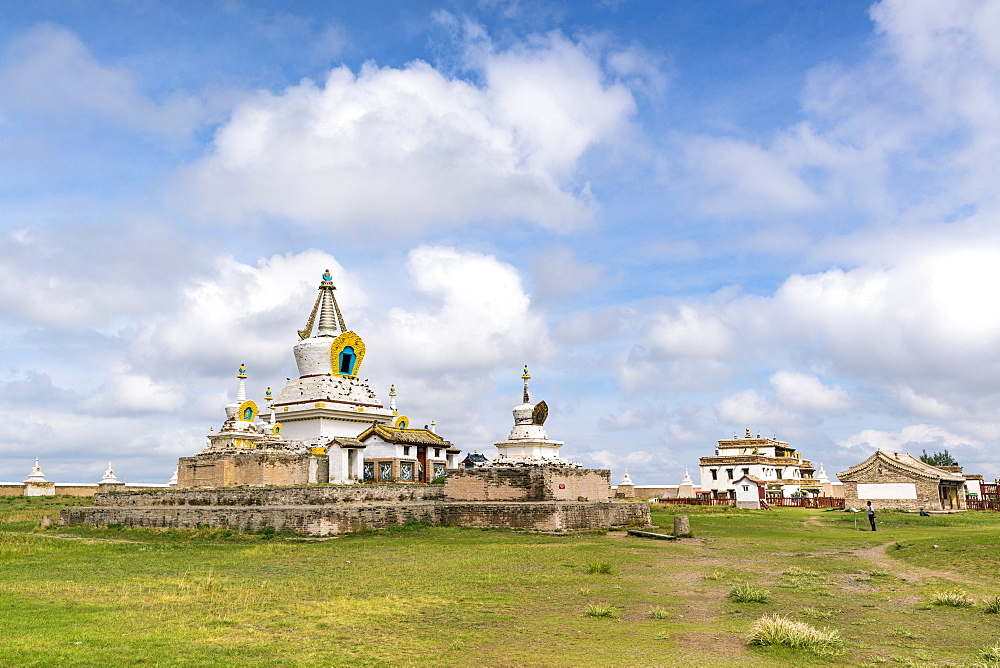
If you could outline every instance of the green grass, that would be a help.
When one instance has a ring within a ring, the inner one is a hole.
[[[732,601],[740,603],[766,603],[771,600],[771,596],[769,592],[762,587],[755,585],[742,583],[733,587],[729,592],[728,596]]]
[[[613,605],[603,604],[591,604],[587,606],[586,613],[587,616],[599,618],[618,618],[618,611]]]
[[[587,564],[587,572],[590,574],[613,574],[613,568],[611,564],[602,560],[601,562],[592,562]]]
[[[989,661],[979,650],[997,645],[996,618],[983,613],[1000,586],[997,558],[1000,514],[982,513],[935,517],[926,525],[903,513],[880,512],[879,533],[854,531],[850,514],[809,509],[653,508],[653,523],[670,531],[674,513],[688,515],[698,539],[682,543],[640,540],[616,532],[579,535],[412,525],[318,540],[300,536],[200,528],[190,530],[66,527],[38,530],[40,516],[89,500],[0,498],[0,664],[22,666],[83,665],[508,666],[819,666],[876,664],[969,666]],[[762,609],[838,633],[843,644],[805,649],[785,644],[749,645],[748,637]],[[735,603],[727,596],[740,582],[769,592],[766,607]],[[945,609],[927,603],[936,592],[958,589],[980,605]],[[592,616],[590,610],[608,610],[611,616]]]
[[[983,612],[987,614],[1000,614],[1000,596],[994,595],[987,598],[984,602]]]

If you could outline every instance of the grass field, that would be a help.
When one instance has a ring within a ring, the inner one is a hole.
[[[990,613],[989,600],[1000,593],[1000,513],[925,517],[881,511],[878,533],[857,531],[850,513],[786,508],[764,511],[705,508],[654,509],[653,522],[669,530],[673,513],[689,515],[694,538],[673,542],[638,539],[621,533],[566,535],[419,525],[321,540],[209,530],[153,530],[77,527],[38,528],[41,516],[90,499],[0,497],[0,666],[100,665],[535,666],[829,666],[877,665],[990,666],[1000,660],[1000,614]],[[750,645],[751,627],[764,617],[831,633],[836,642],[805,649]],[[741,602],[739,593],[764,591],[763,602]],[[946,603],[956,593],[971,606]]]

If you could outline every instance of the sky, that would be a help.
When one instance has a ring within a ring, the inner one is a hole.
[[[880,449],[913,453],[949,451],[969,473],[1000,476],[1000,202],[1000,1],[961,0],[653,2],[526,0],[372,2],[190,2],[39,0],[5,5],[0,32],[0,390],[4,401],[0,480],[23,481],[37,456],[48,480],[96,483],[109,462],[129,482],[167,482],[179,457],[199,452],[235,397],[237,367],[246,363],[248,395],[258,401],[296,373],[292,349],[308,316],[322,272],[331,270],[346,323],[368,346],[361,373],[385,404],[395,383],[399,410],[415,425],[430,424],[459,448],[491,455],[510,430],[524,363],[530,366],[532,398],[549,404],[548,435],[564,442],[562,456],[644,485],[675,484],[722,440],[745,430],[786,441],[833,476]]]

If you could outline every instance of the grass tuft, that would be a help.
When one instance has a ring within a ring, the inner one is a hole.
[[[742,583],[737,585],[730,590],[728,597],[735,602],[746,603],[767,603],[770,599],[770,593],[762,587],[755,585]]]
[[[799,567],[792,567],[781,573],[784,575],[796,577],[816,577],[820,575],[817,571]]]
[[[800,614],[811,619],[826,619],[840,613],[840,610],[822,610],[812,607],[806,607],[800,611]]]
[[[608,562],[602,561],[600,562],[591,562],[587,564],[588,574],[609,574],[613,573],[612,565]]]
[[[963,608],[974,606],[974,601],[965,591],[958,589],[941,591],[937,592],[931,596],[930,601],[931,605],[957,607]]]
[[[751,627],[748,640],[751,645],[772,646],[783,646],[795,649],[804,649],[820,653],[831,653],[841,645],[842,641],[837,631],[824,629],[820,630],[801,622],[794,621],[777,615],[768,615],[757,620]]]
[[[668,619],[670,615],[668,610],[661,606],[653,606],[650,610],[649,614],[650,618],[660,620],[664,619]]]
[[[898,627],[890,630],[887,634],[888,637],[893,637],[911,639],[918,639],[924,637],[919,634],[913,632],[903,627]]]
[[[586,613],[587,616],[598,618],[618,618],[618,612],[614,605],[600,604],[591,604],[587,606]]]
[[[984,601],[984,613],[989,614],[1000,614],[1000,596],[994,595]]]
[[[1000,661],[1000,646],[994,646],[988,647],[980,651],[980,655],[984,660],[994,662]]]

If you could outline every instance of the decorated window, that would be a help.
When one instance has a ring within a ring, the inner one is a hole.
[[[352,377],[356,377],[365,354],[365,344],[355,332],[344,332],[331,343],[331,371],[335,374]]]
[[[412,481],[414,477],[414,469],[413,462],[400,462],[400,480],[407,481]]]
[[[387,481],[392,479],[393,471],[392,462],[380,462],[379,465],[379,479],[383,481]]]
[[[343,375],[353,375],[353,369],[356,358],[353,347],[348,346],[339,354],[339,367],[338,372]]]
[[[375,467],[374,462],[363,462],[363,479],[369,481],[374,480],[375,476]]]

